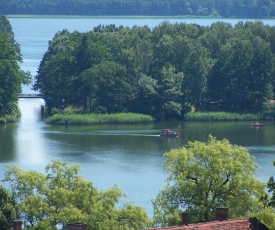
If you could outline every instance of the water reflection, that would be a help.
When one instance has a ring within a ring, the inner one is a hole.
[[[1,162],[7,162],[14,161],[16,157],[15,147],[16,137],[16,131],[15,133],[16,127],[15,129],[16,124],[12,124],[8,125],[0,125],[0,154]]]
[[[45,156],[46,154],[44,149],[43,136],[41,129],[43,126],[41,115],[41,106],[45,104],[43,99],[19,99],[19,105],[21,113],[21,117],[19,122],[17,124],[16,136],[15,149],[17,156],[16,162],[19,162],[23,164],[35,165],[41,162],[45,161]]]
[[[163,154],[171,149],[183,146],[189,141],[206,141],[210,134],[220,139],[227,138],[231,143],[246,147],[255,158],[255,162],[259,164],[258,178],[265,182],[274,174],[275,170],[272,163],[275,159],[274,130],[275,126],[274,122],[267,122],[263,129],[251,129],[248,122],[167,122],[138,125],[118,125],[66,126],[54,126],[45,124],[40,114],[40,108],[45,102],[41,99],[20,99],[19,104],[22,114],[20,121],[15,124],[8,124],[0,127],[0,170],[4,173],[4,164],[13,163],[26,170],[36,170],[44,172],[45,166],[53,160],[58,159],[71,163],[80,164],[80,172],[83,177],[91,181],[100,189],[108,189],[116,183],[129,196],[127,200],[145,208],[152,217],[152,208],[151,201],[164,186],[167,175],[162,166],[165,160]],[[158,136],[161,128],[170,128],[180,134],[178,138],[165,138]]]

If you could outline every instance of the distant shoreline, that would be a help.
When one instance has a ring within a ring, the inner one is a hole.
[[[163,18],[172,19],[170,18],[177,19],[186,19],[190,18],[199,19],[230,19],[249,20],[268,20],[275,19],[275,17],[257,18],[243,18],[231,17],[211,16],[198,16],[190,15],[170,16],[151,16],[145,15],[147,16],[137,15],[114,15],[116,16],[108,15],[93,16],[85,15],[43,15],[23,14],[12,14],[10,15],[4,15],[5,17],[10,18],[50,18],[48,17],[55,18],[143,18],[154,19]]]

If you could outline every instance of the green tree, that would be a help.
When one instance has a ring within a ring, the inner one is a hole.
[[[12,227],[12,224],[16,217],[15,208],[15,201],[9,192],[2,186],[0,186],[0,230],[4,230],[8,229]]]
[[[129,229],[144,228],[150,225],[150,221],[144,209],[128,204],[119,209],[116,207],[121,198],[124,194],[116,185],[108,190],[104,191],[99,190],[90,182],[81,177],[78,173],[80,169],[78,165],[69,166],[66,162],[54,161],[47,165],[45,174],[35,171],[25,171],[13,165],[8,166],[6,172],[4,181],[8,182],[11,189],[11,193],[16,197],[16,208],[19,215],[24,221],[26,227],[35,227],[42,226],[46,229],[49,227],[54,230],[58,224],[64,227],[68,222],[82,222],[87,223],[90,229]]]
[[[137,98],[133,106],[133,110],[139,112],[152,115],[155,114],[155,110],[157,109],[155,103],[156,98],[158,97],[158,93],[156,90],[158,86],[157,80],[154,79],[150,76],[145,75],[141,75],[137,83],[138,87]]]
[[[255,213],[255,217],[271,229],[275,229],[275,183],[274,178],[275,177],[271,176],[268,181],[266,185],[267,190],[267,194],[263,195],[261,199],[261,200],[266,208],[261,212],[259,213]],[[273,161],[273,166],[275,166],[275,161]]]
[[[61,102],[64,98],[69,104],[72,99],[74,90],[72,82],[78,74],[77,52],[79,48],[81,38],[80,33],[76,32],[75,33],[71,33],[66,30],[57,33],[53,39],[49,44],[48,51],[44,55],[42,60],[40,64],[38,73],[35,77],[34,90],[44,93],[46,97],[53,99],[58,106]]]
[[[182,108],[182,83],[184,76],[182,72],[176,73],[175,68],[172,66],[168,65],[164,67],[163,67],[159,74],[158,85],[157,91],[159,96],[156,105],[158,107],[157,111],[157,115],[158,119],[170,119],[179,118],[181,114]]]
[[[275,229],[275,212],[274,207],[270,207],[266,208],[262,211],[261,212],[257,212],[250,216],[256,217],[261,223],[265,224],[268,228],[269,229]]]
[[[266,207],[271,207],[275,208],[275,181],[273,176],[272,175],[269,179],[267,184],[268,194],[266,194],[266,196],[262,199]],[[273,166],[275,166],[275,160],[273,163]]]
[[[30,78],[31,80],[30,74],[25,72],[21,70],[19,64],[22,60],[20,53],[20,48],[12,43],[9,36],[5,33],[0,31],[0,115],[10,114],[17,115],[17,96],[16,94],[21,92],[21,84],[26,84],[30,83]]]
[[[17,97],[16,94],[21,92],[21,84],[29,84],[31,80],[30,72],[25,72],[21,70],[19,65],[22,61],[21,53],[19,45],[15,43],[14,36],[11,25],[5,16],[1,16],[0,19],[0,116],[8,114],[18,115]]]
[[[171,150],[165,154],[166,158],[165,166],[169,173],[168,184],[160,192],[153,202],[154,208],[154,219],[157,224],[165,225],[176,224],[180,219],[180,213],[184,211],[189,213],[192,221],[206,221],[213,220],[216,207],[224,206],[229,208],[231,217],[239,217],[248,215],[252,211],[257,211],[263,208],[258,198],[264,193],[264,185],[256,179],[256,165],[246,149],[242,147],[230,144],[226,139],[219,141],[210,135],[206,143],[197,141],[192,142],[188,142],[187,147]]]
[[[127,105],[131,97],[131,88],[127,80],[126,70],[123,65],[117,63],[112,61],[106,61],[96,65],[90,68],[83,72],[80,76],[82,80],[87,82],[86,87],[85,84],[80,84],[81,88],[81,92],[86,96],[90,98],[93,103],[94,108],[101,107],[105,107],[106,111],[110,113],[127,111]]]
[[[199,44],[195,44],[190,54],[189,60],[186,66],[186,74],[183,82],[184,92],[184,103],[187,104],[189,103],[195,110],[200,111],[205,111],[207,108],[208,102],[207,98],[208,82],[209,71],[210,71],[213,65],[213,60],[209,57],[209,53],[206,48],[203,47]]]
[[[17,46],[18,46],[18,43],[17,45],[14,38],[14,34],[11,26],[9,22],[5,16],[0,16],[0,31],[4,32],[9,36],[10,40],[11,43]]]

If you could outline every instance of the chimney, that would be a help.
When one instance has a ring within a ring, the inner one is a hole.
[[[182,225],[188,225],[188,213],[182,213]]]
[[[22,230],[22,221],[20,220],[14,220],[13,223],[13,230]]]
[[[71,224],[67,224],[66,229],[67,230],[88,230],[87,224],[79,223],[69,223]]]
[[[216,220],[220,221],[227,220],[228,218],[228,208],[221,207],[217,207],[216,210]]]

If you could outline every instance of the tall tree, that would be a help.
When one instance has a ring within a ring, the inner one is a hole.
[[[7,189],[6,189],[2,186],[0,186],[0,230],[4,230],[9,229],[12,227],[13,221],[14,221],[16,217],[15,206],[15,201],[14,199],[8,191]]]
[[[189,213],[192,221],[208,221],[214,219],[214,211],[216,207],[223,206],[229,208],[231,217],[238,217],[245,216],[251,212],[260,210],[262,206],[258,199],[264,192],[264,185],[260,181],[256,179],[256,165],[246,149],[239,146],[232,145],[225,139],[220,141],[210,135],[206,143],[197,141],[191,142],[185,147],[171,150],[165,154],[166,158],[165,166],[168,171],[168,184],[160,192],[153,202],[154,206],[154,219],[157,224],[165,225],[175,224],[179,221],[180,213],[184,211]]]
[[[156,109],[156,114],[155,116],[159,119],[165,119],[167,120],[172,119],[176,119],[180,118],[182,110],[182,83],[184,78],[184,74],[182,72],[176,73],[176,71],[174,67],[167,64],[165,67],[163,67],[159,74],[158,85],[157,92],[158,90],[158,99],[155,103]]]
[[[49,44],[48,51],[44,55],[39,67],[38,73],[35,77],[34,90],[38,90],[43,93],[48,97],[54,100],[58,106],[64,98],[69,104],[73,98],[72,92],[74,91],[72,83],[78,73],[78,64],[76,56],[80,43],[80,33],[71,33],[66,30],[57,33],[53,39]]]
[[[21,92],[21,84],[25,84],[30,83],[31,78],[29,73],[21,70],[19,64],[22,60],[20,53],[20,49],[19,46],[15,45],[11,42],[11,38],[5,33],[0,31],[0,115],[10,114],[17,115],[17,96],[16,94]]]

